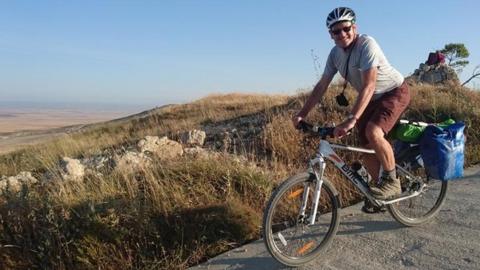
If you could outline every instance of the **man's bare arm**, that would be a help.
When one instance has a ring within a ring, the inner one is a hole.
[[[374,67],[362,72],[362,78],[364,83],[362,91],[360,91],[356,101],[352,109],[351,113],[357,121],[363,113],[370,101],[374,93],[376,87],[377,69],[378,68]]]

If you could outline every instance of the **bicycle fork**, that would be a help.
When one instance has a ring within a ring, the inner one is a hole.
[[[309,166],[308,171],[310,174],[315,176],[314,183],[315,183],[313,195],[313,202],[314,204],[308,219],[307,221],[309,225],[314,225],[316,217],[318,210],[318,206],[321,192],[321,188],[323,183],[322,177],[323,177],[324,170],[326,166],[324,158],[320,156],[316,158],[311,160]],[[304,189],[301,208],[300,209],[299,217],[303,218],[305,217],[309,194],[310,192],[310,186],[309,182],[304,184]],[[315,168],[318,166],[318,169]]]

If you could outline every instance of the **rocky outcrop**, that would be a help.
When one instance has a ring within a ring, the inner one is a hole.
[[[66,181],[73,181],[80,182],[84,180],[86,175],[95,175],[101,177],[104,172],[113,170],[128,171],[142,170],[152,165],[153,159],[164,160],[174,159],[183,155],[192,158],[202,158],[215,156],[215,154],[201,147],[204,143],[206,138],[206,132],[199,130],[194,130],[184,133],[181,139],[186,147],[181,144],[166,137],[159,138],[158,136],[147,136],[139,141],[136,146],[125,149],[118,149],[114,151],[105,151],[100,154],[79,159],[64,157],[59,163],[59,168],[45,173],[38,178],[44,181],[53,181],[59,179]],[[0,179],[0,194],[7,189],[12,192],[19,192],[24,184],[30,185],[39,181],[29,172],[23,172],[16,176],[3,176]],[[222,138],[222,143],[223,147],[228,148],[231,143],[231,136],[227,131]]]
[[[59,166],[40,175],[37,181],[30,172],[23,172],[16,176],[2,176],[0,179],[0,194],[7,189],[12,192],[16,192],[20,191],[23,185],[30,185],[39,181],[44,182],[61,180],[66,181],[82,182],[86,177],[93,176],[100,177],[113,171],[128,172],[132,172],[141,171],[152,166],[154,162],[170,160],[183,156],[187,158],[197,159],[200,158],[217,158],[223,154],[220,152],[235,152],[240,136],[248,133],[253,137],[256,130],[253,126],[240,125],[243,129],[239,130],[235,127],[225,126],[218,130],[219,133],[210,134],[208,145],[204,142],[207,140],[206,131],[194,130],[183,133],[180,138],[181,143],[171,140],[166,137],[148,136],[138,141],[136,145],[124,147],[120,147],[116,149],[109,149],[97,154],[81,158],[76,159],[69,157],[65,157],[59,162]]]
[[[420,64],[418,69],[415,70],[413,74],[406,79],[411,80],[417,83],[436,84],[447,84],[460,85],[460,83],[456,71],[447,65],[443,64],[429,65],[423,63]]]

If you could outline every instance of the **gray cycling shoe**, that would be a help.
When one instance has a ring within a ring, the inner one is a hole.
[[[382,180],[381,179],[381,178],[377,180],[373,180],[373,179],[369,181],[368,182],[368,187],[370,188],[374,187],[378,187],[380,184]]]
[[[400,180],[387,177],[382,177],[382,178],[379,184],[378,183],[376,187],[373,186],[369,188],[373,196],[378,199],[386,200],[397,196],[401,194],[401,191]]]

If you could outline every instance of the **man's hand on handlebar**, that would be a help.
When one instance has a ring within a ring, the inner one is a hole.
[[[334,135],[336,137],[341,138],[349,133],[349,132],[355,125],[356,121],[357,120],[353,118],[345,121],[336,127],[335,126]]]
[[[315,127],[311,124],[305,122],[301,116],[296,115],[292,118],[292,122],[295,128],[305,131],[312,131],[315,133],[320,132],[321,135],[334,137],[341,138],[349,133],[350,130],[355,126],[356,120],[355,118],[351,118],[345,121],[336,127]]]
[[[295,128],[298,128],[299,123],[303,120],[303,117],[296,115],[292,118],[292,122]]]

